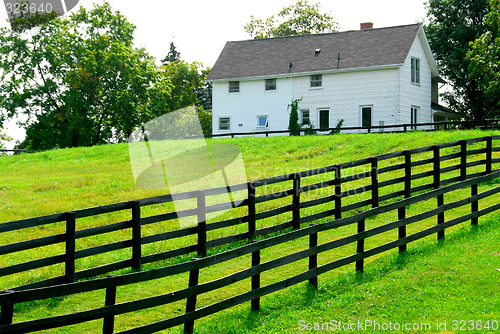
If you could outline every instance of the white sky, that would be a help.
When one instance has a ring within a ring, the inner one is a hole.
[[[206,66],[213,66],[226,41],[244,40],[251,38],[244,32],[244,25],[250,21],[250,14],[263,20],[277,13],[284,7],[294,4],[298,0],[255,0],[247,2],[223,0],[170,1],[160,0],[108,0],[114,10],[118,10],[136,26],[135,41],[136,46],[145,47],[148,52],[157,59],[158,63],[168,54],[170,41],[174,41],[176,48],[181,54],[181,58],[188,62],[199,61]],[[349,0],[320,0],[322,12],[329,12],[340,25],[340,31],[357,30],[361,22],[373,22],[376,28],[410,24],[423,21],[426,15],[425,0]],[[21,141],[24,137],[24,131],[16,128],[13,121],[4,125],[9,129],[6,133]],[[88,9],[93,8],[93,3],[102,4],[104,0],[80,0],[79,4]],[[0,27],[8,26],[6,10],[0,4]],[[310,4],[318,3],[318,0],[309,0]]]

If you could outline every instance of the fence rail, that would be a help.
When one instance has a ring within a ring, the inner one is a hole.
[[[1,316],[0,333],[24,333],[105,318],[103,333],[113,333],[113,316],[187,299],[186,314],[127,331],[122,333],[149,333],[185,323],[186,332],[192,332],[195,320],[249,300],[253,309],[259,309],[259,297],[306,280],[317,286],[317,275],[353,262],[357,270],[363,272],[363,259],[394,248],[404,251],[408,243],[435,233],[439,239],[444,238],[445,229],[468,220],[477,225],[478,217],[500,209],[500,203],[479,211],[478,201],[499,193],[500,186],[478,194],[478,184],[500,177],[500,171],[493,169],[493,165],[500,163],[500,158],[494,158],[494,152],[500,152],[500,147],[494,145],[500,136],[464,140],[387,154],[351,162],[254,181],[236,186],[236,191],[246,191],[248,196],[239,206],[247,208],[247,213],[242,216],[206,224],[206,213],[233,204],[206,206],[206,197],[226,192],[226,187],[182,194],[181,198],[197,198],[197,207],[183,212],[173,212],[147,217],[141,217],[141,208],[150,205],[172,202],[172,196],[168,195],[0,224],[0,234],[58,222],[65,222],[66,233],[0,246],[0,256],[64,242],[65,253],[0,269],[0,277],[64,262],[65,275],[3,291],[0,295]],[[78,313],[12,324],[13,305],[24,302],[71,295],[106,288],[106,298],[104,307]],[[153,280],[186,272],[190,272],[188,288],[158,296],[117,304],[114,297],[117,287]],[[249,254],[253,257],[250,268],[211,282],[198,284],[199,270]],[[196,310],[196,296],[223,287],[251,277],[251,291],[216,303]],[[309,270],[285,280],[261,287],[260,273],[301,260],[309,259]],[[141,227],[180,216],[198,216],[198,225],[178,230],[149,236],[141,236]],[[124,248],[132,249],[131,258],[117,262],[76,271],[75,260]],[[75,240],[123,229],[131,229],[131,239],[75,251]],[[260,252],[265,249],[304,237],[309,237],[309,249],[261,263]],[[76,229],[77,219],[124,210],[130,212],[130,220],[81,230]],[[143,255],[142,245],[183,237],[196,234],[198,243],[160,253]],[[352,243],[357,243],[356,254],[320,266],[316,265],[318,254]],[[357,225],[357,233],[343,238],[318,245],[318,233],[349,225]],[[139,271],[143,264],[188,254],[197,252],[197,258],[191,261],[152,270]],[[365,251],[365,239],[394,229],[398,230],[398,239]],[[207,241],[207,231],[247,223],[246,232]],[[398,220],[372,229],[366,229],[365,219],[391,211],[397,212]],[[406,218],[406,206],[437,198],[437,207]],[[407,236],[406,226],[434,216],[437,216],[437,225]],[[247,239],[253,243],[207,257],[207,249]],[[283,223],[257,229],[257,221],[291,212],[291,219]],[[471,196],[451,203],[444,203],[444,194],[469,187]],[[287,197],[292,203],[260,212],[256,205]],[[471,213],[451,220],[445,220],[445,212],[469,204]],[[78,280],[104,274],[129,267],[139,272],[78,282]],[[259,188],[284,183],[292,186],[282,191],[259,194]],[[301,209],[317,207],[326,204],[330,206],[326,210],[302,216]],[[326,196],[303,200],[302,195],[325,188]],[[319,175],[329,176],[326,181],[304,184],[300,181]],[[344,199],[369,192],[368,197],[346,205]],[[382,195],[380,189],[400,183],[402,189]],[[345,185],[358,180],[365,180],[370,184],[350,189]],[[342,174],[361,165],[370,170],[348,175]],[[257,241],[253,238],[285,230],[289,232]],[[412,174],[412,168],[429,165],[430,170]],[[442,161],[459,160],[458,164],[441,168]],[[415,155],[430,152],[433,157],[416,160]],[[368,210],[345,217],[345,213],[363,208]],[[430,181],[416,186],[411,183],[427,177]],[[399,160],[381,168],[381,162],[392,159]],[[444,155],[440,151],[451,148],[457,151]],[[459,175],[444,179],[444,175],[452,172]],[[326,223],[305,225],[326,218]],[[395,176],[380,182],[381,175]],[[479,148],[467,146],[482,143],[485,147]],[[397,172],[403,176],[387,174]],[[484,170],[476,171],[482,165]]]

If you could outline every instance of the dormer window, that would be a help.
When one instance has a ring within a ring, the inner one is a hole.
[[[229,93],[235,93],[240,92],[240,88],[239,81],[230,81],[229,84]]]
[[[412,57],[411,60],[411,82],[413,83],[420,84],[420,60],[421,59]]]
[[[311,75],[311,79],[310,86],[312,88],[318,87],[322,87],[322,75],[320,74],[318,75]]]

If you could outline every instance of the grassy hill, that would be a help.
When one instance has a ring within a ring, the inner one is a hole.
[[[403,256],[384,255],[366,264],[366,273],[361,277],[354,275],[351,267],[320,276],[320,289],[315,293],[302,284],[264,298],[260,313],[250,314],[247,304],[196,322],[195,329],[200,333],[299,333],[298,321],[302,319],[307,323],[321,322],[333,320],[346,321],[362,320],[422,322],[448,320],[448,332],[455,332],[451,328],[451,320],[500,320],[498,299],[500,268],[499,248],[498,214],[480,221],[479,228],[460,227],[448,234],[444,245],[428,238],[409,247],[409,253]],[[147,191],[135,187],[126,144],[86,148],[64,149],[18,156],[0,157],[0,223],[9,221],[165,194],[160,191]],[[499,131],[451,131],[433,133],[419,132],[400,134],[342,134],[327,136],[215,139],[208,142],[226,142],[238,145],[242,152],[248,180],[253,180],[331,165],[381,154],[458,140],[499,134]],[[16,307],[16,322],[42,315],[64,314],[88,307],[96,307],[92,303],[92,294]],[[119,300],[131,300],[135,294],[151,295],[186,283],[184,278],[167,282],[144,284],[139,291],[135,288],[122,289]],[[121,330],[132,324],[137,325],[154,321],[177,312],[160,308],[141,313],[132,317],[121,316],[117,326]],[[92,322],[83,326],[72,328],[72,332],[99,332],[100,323]],[[11,242],[8,235],[0,235],[0,244]],[[212,296],[201,302],[206,304],[218,296]],[[184,303],[177,303],[172,307],[182,309]],[[207,273],[203,279],[210,280],[211,274]],[[95,292],[101,301],[102,292]],[[50,331],[64,333],[67,329]],[[273,272],[278,276],[287,274]]]
[[[27,218],[160,195],[165,192],[143,190],[135,186],[131,168],[127,144],[52,150],[40,153],[0,157],[0,223]],[[459,140],[490,135],[498,135],[499,131],[442,131],[433,133],[421,132],[398,134],[339,134],[332,136],[280,137],[258,138],[212,139],[207,142],[225,142],[237,145],[242,152],[248,179],[253,180],[342,163],[376,155]]]

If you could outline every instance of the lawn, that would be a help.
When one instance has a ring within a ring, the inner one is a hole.
[[[435,293],[446,297],[448,286],[455,276],[447,274],[453,261],[462,261],[463,249],[447,252],[448,260],[436,262],[435,267],[421,263],[419,259],[430,258],[444,249],[461,242],[467,248],[467,239],[474,237],[478,246],[484,243],[485,249],[477,249],[471,260],[463,259],[465,268],[477,266],[481,255],[488,255],[487,261],[498,260],[498,234],[492,233],[498,225],[498,214],[480,221],[480,227],[475,229],[461,227],[452,229],[444,243],[437,244],[434,239],[426,238],[403,256],[396,257],[392,252],[366,261],[366,273],[361,277],[354,275],[352,268],[345,268],[320,276],[320,288],[316,293],[302,284],[263,298],[262,309],[258,314],[250,313],[246,304],[196,322],[195,328],[200,333],[299,332],[298,321],[302,319],[307,323],[336,319],[347,321],[366,318],[395,321],[452,320],[452,316],[470,315],[459,311],[474,309],[479,299],[492,302],[498,287],[500,272],[489,273],[490,268],[474,271],[477,282],[469,277],[465,288],[457,296],[473,295],[471,303],[459,308],[451,302],[438,303],[439,308],[428,316],[420,317],[436,300],[430,292],[421,294],[413,301],[413,295],[419,291],[412,273],[420,272],[418,282],[426,282],[428,271],[442,283],[432,288]],[[65,149],[0,158],[0,223],[38,216],[160,195],[166,193],[161,191],[147,191],[135,187],[126,143],[88,148]],[[499,131],[451,131],[434,133],[420,132],[401,134],[340,134],[329,136],[211,139],[208,143],[229,143],[237,145],[242,152],[248,180],[254,180],[346,162],[381,154],[458,140],[499,134]],[[67,313],[102,306],[103,290],[94,293],[16,306],[16,321]],[[178,275],[168,280],[154,281],[119,289],[119,302],[163,293],[185,287],[187,275]],[[148,323],[182,313],[185,305],[179,302],[167,307],[161,307],[117,317],[117,330]],[[201,272],[201,281],[209,281],[246,268],[250,259],[243,258]],[[304,262],[274,270],[263,275],[263,284],[271,283],[303,270]],[[262,255],[264,261],[304,249],[308,240],[299,240],[279,249],[272,248]],[[108,223],[120,218],[109,216],[78,222],[77,229]],[[319,265],[354,252],[352,246],[319,257]],[[97,332],[102,323],[97,321],[71,328],[72,333]],[[231,286],[223,295],[230,296],[248,290],[248,282],[241,282]],[[9,243],[13,240],[31,238],[22,232],[0,236],[0,244]],[[199,306],[207,305],[219,299],[218,291],[199,298]],[[377,226],[395,218],[388,215],[366,222],[370,226]],[[367,245],[371,247],[394,238],[392,234],[385,234]],[[352,228],[336,231],[334,239],[353,233]],[[319,237],[320,244],[332,238],[332,234],[325,233]],[[464,195],[457,191],[445,199],[449,201]],[[11,259],[0,258],[0,266],[10,265]],[[25,282],[35,278],[21,275],[15,279]],[[38,255],[26,252],[20,256],[30,259]],[[404,302],[397,303],[391,298],[399,294]],[[111,255],[118,261],[123,254],[118,252]],[[499,317],[499,312],[491,311],[485,315]],[[438,310],[448,314],[449,318],[439,317]],[[49,228],[35,233],[54,233]],[[401,277],[407,270],[411,270],[408,278]],[[500,309],[493,301],[492,310]],[[49,331],[65,333],[68,329]],[[481,185],[481,191],[492,185]],[[417,204],[409,210],[419,210]],[[274,220],[262,224],[277,224]],[[2,282],[1,287],[10,286],[6,282]],[[410,312],[410,307],[416,307],[416,312]],[[496,247],[496,256],[490,256]],[[94,240],[98,244],[107,240]]]

